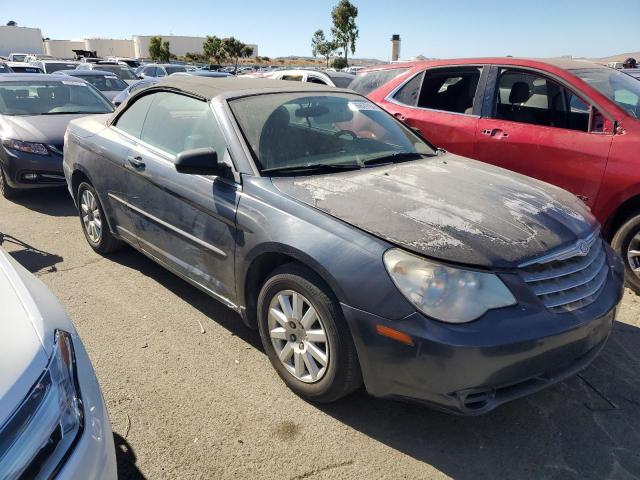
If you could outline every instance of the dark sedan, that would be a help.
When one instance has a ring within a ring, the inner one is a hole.
[[[440,151],[365,98],[350,91],[309,84],[257,79],[216,79],[176,75],[133,95],[112,115],[99,115],[71,121],[63,166],[69,189],[78,207],[82,229],[91,248],[106,255],[126,242],[237,312],[248,326],[258,327],[267,356],[285,383],[296,393],[315,402],[335,401],[364,384],[372,395],[414,399],[448,411],[475,415],[561,380],[583,369],[601,350],[609,334],[622,290],[622,262],[602,240],[596,220],[577,198],[559,188],[492,166]]]
[[[7,198],[14,196],[19,190],[60,185],[65,185],[62,170],[63,141],[66,128],[70,120],[89,114],[110,112],[114,109],[105,98],[94,88],[82,80],[60,75],[31,74],[0,75],[0,136],[2,144],[0,148],[0,192]]]

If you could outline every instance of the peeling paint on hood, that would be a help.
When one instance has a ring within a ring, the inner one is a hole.
[[[542,255],[550,250],[587,236],[596,226],[596,221],[583,203],[570,193],[551,185],[494,166],[451,154],[438,157],[386,166],[323,175],[271,177],[279,191],[370,233],[416,253],[446,261],[486,267],[511,268],[524,261]]]

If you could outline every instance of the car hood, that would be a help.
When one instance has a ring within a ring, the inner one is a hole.
[[[0,305],[2,305],[2,314],[0,318],[0,383],[0,427],[24,398],[46,367],[48,356],[34,321],[40,315],[29,293],[4,250],[0,249]]]
[[[596,228],[597,223],[583,203],[570,193],[548,184],[487,164],[451,154],[421,160],[332,174],[301,177],[273,177],[272,182],[281,192],[363,230],[413,252],[446,261],[486,267],[511,268],[526,260],[540,256],[552,249],[584,237]]]
[[[65,132],[68,124],[71,120],[82,117],[88,114],[57,114],[54,115],[4,116],[0,117],[0,126],[4,136],[18,140],[50,144],[62,144]]]

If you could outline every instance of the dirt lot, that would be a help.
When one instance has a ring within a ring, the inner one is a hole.
[[[33,193],[12,203],[0,198],[0,233],[5,234],[3,247],[44,282],[60,300],[78,328],[94,364],[106,399],[116,440],[121,478],[270,478],[287,479],[328,478],[405,479],[434,478],[640,478],[640,300],[627,290],[612,337],[601,356],[581,375],[531,397],[514,402],[480,418],[462,418],[434,412],[420,406],[374,399],[361,392],[333,406],[318,406],[304,402],[284,387],[263,354],[257,333],[244,328],[238,316],[129,248],[106,259],[94,253],[85,242],[71,201],[63,190]]]

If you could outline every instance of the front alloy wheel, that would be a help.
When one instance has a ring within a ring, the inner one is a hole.
[[[325,374],[330,360],[326,331],[323,323],[315,308],[302,294],[292,290],[284,290],[277,293],[270,301],[268,319],[269,333],[273,347],[280,361],[295,378],[307,384],[321,380]]]
[[[337,299],[323,280],[303,265],[296,263],[288,263],[276,268],[264,282],[257,300],[257,317],[262,343],[268,358],[280,377],[289,388],[305,399],[317,402],[332,402],[352,392],[362,384],[362,378],[354,342]]]
[[[616,232],[611,243],[614,250],[622,257],[625,269],[625,281],[628,287],[632,289],[636,294],[640,294],[640,213],[628,219]]]

